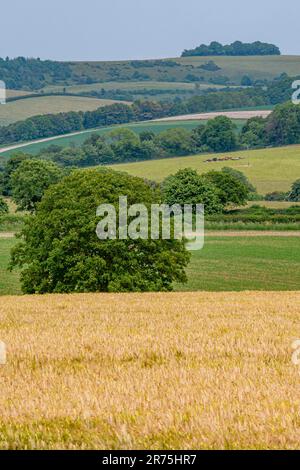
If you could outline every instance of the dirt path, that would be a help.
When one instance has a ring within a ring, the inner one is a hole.
[[[251,111],[234,111],[214,112],[206,113],[190,114],[170,117],[158,119],[157,121],[166,121],[189,120],[207,120],[212,119],[219,116],[225,116],[231,119],[249,119],[253,117],[261,117],[266,118],[271,114],[272,110],[253,110]]]
[[[250,231],[239,231],[205,231],[205,236],[208,237],[212,236],[216,237],[258,237],[262,236],[291,237],[300,237],[300,231],[276,231],[256,230]]]

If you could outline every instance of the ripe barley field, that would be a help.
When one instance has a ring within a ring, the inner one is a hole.
[[[0,399],[0,449],[261,449],[300,449],[299,432],[300,427],[299,370],[291,361],[292,342],[299,337],[300,292],[261,292],[221,293],[102,294],[2,297],[0,311],[0,339],[7,344],[7,364],[0,367],[1,392]]]

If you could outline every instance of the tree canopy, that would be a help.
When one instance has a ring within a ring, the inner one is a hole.
[[[23,292],[28,293],[78,292],[159,291],[171,291],[173,281],[186,282],[185,268],[189,259],[189,255],[182,240],[171,240],[115,239],[99,240],[96,235],[96,228],[100,218],[95,215],[98,205],[106,203],[113,204],[118,212],[119,196],[128,195],[128,205],[139,203],[149,204],[160,201],[159,191],[140,178],[102,168],[103,169],[76,170],[57,184],[50,187],[46,192],[34,215],[26,223],[21,235],[21,240],[12,253],[12,267],[19,265],[22,269],[21,280]]]

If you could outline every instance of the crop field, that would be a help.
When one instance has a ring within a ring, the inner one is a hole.
[[[116,101],[108,100],[99,100],[99,99],[70,96],[52,96],[42,97],[37,97],[22,99],[6,103],[6,105],[0,107],[0,125],[4,126],[14,122],[28,118],[35,115],[47,114],[72,111],[84,111],[93,110],[113,103]]]
[[[0,314],[1,336],[7,347],[7,364],[0,367],[1,381],[0,412],[0,449],[280,449],[299,449],[299,369],[291,362],[292,342],[299,337],[300,292],[265,292],[221,293],[103,294],[2,297]]]
[[[238,236],[225,236],[221,231],[213,236],[207,236],[203,250],[193,252],[190,264],[187,269],[188,282],[184,284],[175,284],[174,288],[178,291],[211,291],[274,290],[290,291],[299,289],[300,281],[300,238],[297,233],[272,232],[270,236],[263,235],[251,236],[246,233],[238,232]],[[7,268],[10,256],[9,252],[16,242],[13,238],[1,238],[0,232],[0,295],[13,294],[20,294],[19,275],[17,271],[8,272]],[[232,233],[228,231],[227,235]]]
[[[264,194],[274,191],[288,191],[295,180],[300,177],[300,145],[294,145],[285,147],[235,152],[231,154],[227,153],[222,154],[202,155],[148,161],[116,165],[113,167],[119,170],[126,171],[131,174],[142,177],[146,177],[156,181],[160,181],[170,174],[174,173],[180,169],[188,167],[195,168],[200,174],[214,169],[219,170],[225,166],[233,167],[241,171],[248,176],[251,182],[256,186],[259,193]],[[234,160],[205,163],[205,160],[214,157],[219,158],[231,156],[234,158],[241,157],[241,160]]]

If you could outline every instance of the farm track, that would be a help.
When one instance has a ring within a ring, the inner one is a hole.
[[[271,114],[272,110],[255,110],[251,111],[228,111],[220,112],[200,113],[183,115],[164,118],[159,119],[156,121],[167,121],[188,120],[206,120],[221,116],[225,116],[231,119],[249,119],[255,117],[261,117],[266,118]]]

